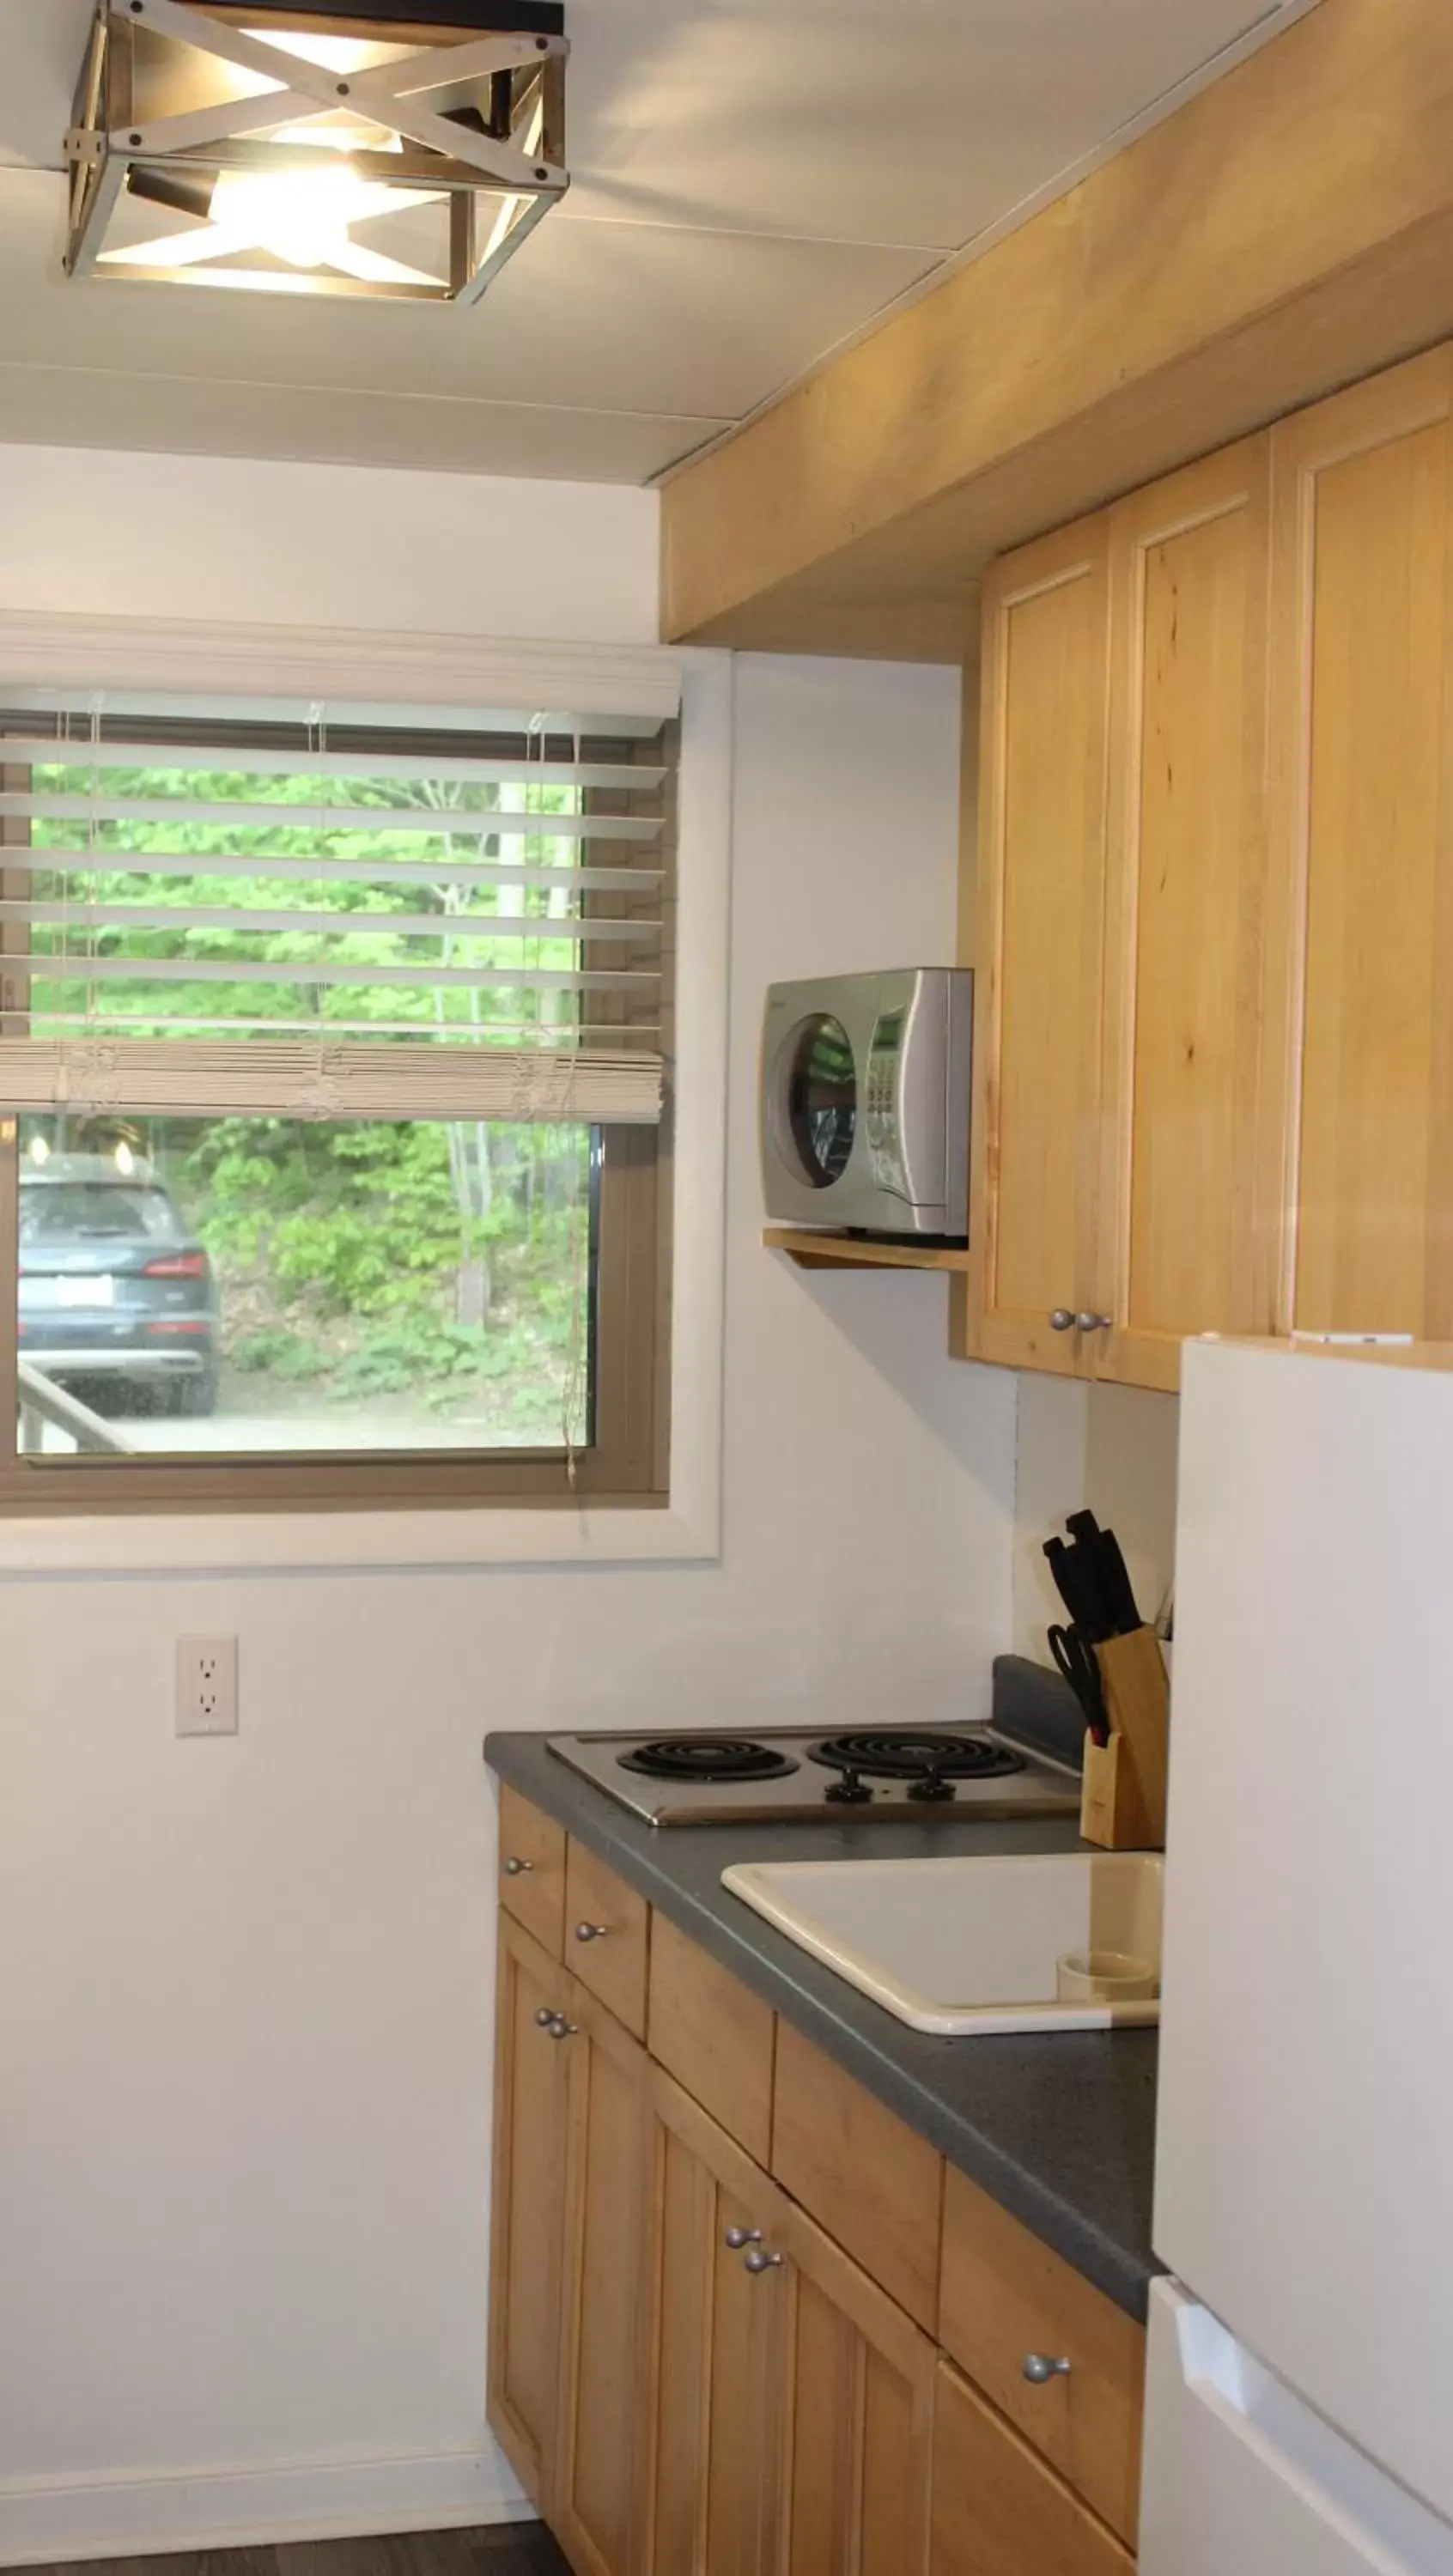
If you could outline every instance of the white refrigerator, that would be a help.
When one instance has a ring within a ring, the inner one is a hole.
[[[1186,1349],[1182,1419],[1161,2074],[1153,2242],[1171,2277],[1152,2290],[1140,2576],[1453,2576],[1453,1373],[1230,1344],[1196,1343]]]

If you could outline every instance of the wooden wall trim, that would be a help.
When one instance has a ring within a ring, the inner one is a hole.
[[[1321,0],[1320,6],[1081,184],[665,485],[662,631],[672,641],[958,659],[974,627],[976,577],[988,558],[1453,333],[1453,11],[1446,0]]]

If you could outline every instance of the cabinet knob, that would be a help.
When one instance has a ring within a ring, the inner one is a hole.
[[[578,2025],[567,2020],[563,2014],[557,2014],[551,2020],[548,2033],[551,2039],[558,2042],[578,2034]]]
[[[1076,1322],[1075,1311],[1065,1308],[1057,1308],[1050,1313],[1049,1322],[1052,1330],[1058,1333],[1064,1333],[1074,1329]]]
[[[1114,1321],[1111,1316],[1086,1310],[1078,1313],[1074,1319],[1077,1330],[1085,1333],[1109,1329]]]
[[[762,2231],[734,2225],[727,2228],[724,2237],[725,2247],[734,2252],[738,2252],[749,2246],[762,2243]]]
[[[1068,2358],[1050,2356],[1040,2353],[1030,2353],[1023,2359],[1022,2372],[1024,2379],[1035,2385],[1044,2385],[1059,2376],[1068,2376],[1071,2371],[1071,2364]]]
[[[772,2269],[783,2267],[784,2258],[781,2254],[769,2252],[759,2245],[754,2247],[745,2254],[744,2267],[750,2275],[759,2276]]]
[[[575,1925],[574,1936],[578,1943],[589,1944],[606,1937],[610,1928],[602,1924],[594,1924],[584,1921]]]
[[[513,1878],[532,1872],[534,1865],[531,1861],[515,1856],[510,1856],[505,1860],[504,1867],[506,1876]]]
[[[542,2029],[548,2030],[559,2017],[554,2008],[543,2006],[536,2011],[535,2020],[537,2026]]]

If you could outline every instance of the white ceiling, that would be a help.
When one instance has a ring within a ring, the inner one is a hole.
[[[750,412],[992,227],[1057,185],[1172,91],[1282,28],[1314,0],[794,0],[568,0],[570,194],[525,243],[477,311],[228,296],[127,282],[65,284],[59,272],[64,196],[59,153],[92,0],[0,0],[0,438],[642,482]]]

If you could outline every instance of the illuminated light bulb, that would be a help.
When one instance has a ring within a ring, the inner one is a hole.
[[[376,209],[377,188],[345,168],[261,175],[222,173],[212,202],[212,221],[227,230],[246,234],[258,245],[295,268],[315,270],[349,248],[349,223]]]
[[[361,69],[399,50],[371,40],[321,35],[301,35],[264,28],[245,29],[248,35],[318,67],[345,73]]]

